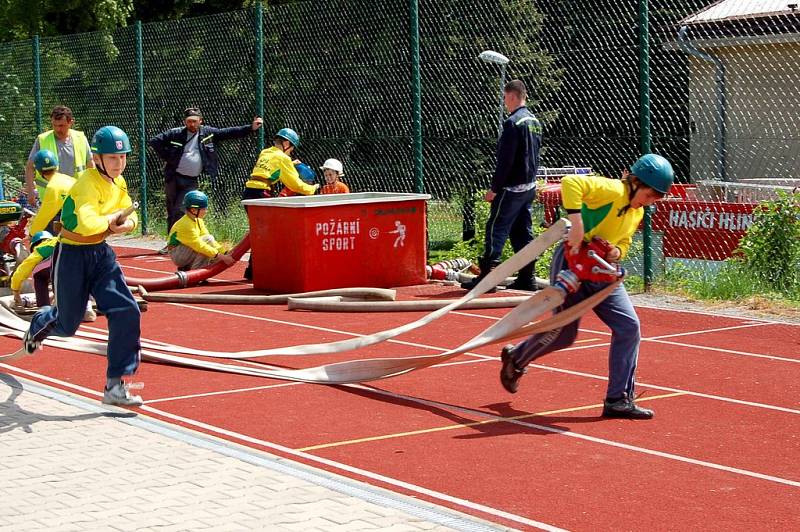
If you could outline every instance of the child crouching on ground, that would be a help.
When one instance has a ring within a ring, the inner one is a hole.
[[[233,265],[235,260],[232,256],[226,253],[222,245],[209,232],[203,220],[208,211],[208,198],[205,193],[198,191],[190,191],[184,196],[183,206],[186,214],[177,221],[170,230],[168,245],[170,257],[179,270],[188,271],[204,267],[218,260],[222,260],[227,265]]]
[[[325,161],[325,163],[320,168],[323,172],[326,183],[322,188],[321,194],[334,194],[349,193],[350,191],[348,186],[339,180],[344,174],[343,169],[343,165],[339,160],[331,158]]]

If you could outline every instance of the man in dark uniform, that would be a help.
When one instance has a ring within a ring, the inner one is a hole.
[[[486,224],[484,255],[479,259],[480,273],[476,278],[461,285],[465,289],[471,290],[493,269],[499,264],[504,244],[509,238],[515,253],[533,240],[531,205],[536,195],[536,176],[542,139],[542,127],[540,122],[526,107],[527,92],[524,82],[514,79],[504,86],[504,104],[510,115],[504,122],[502,131],[497,147],[496,168],[490,189],[486,193],[484,199],[491,203],[490,214]],[[509,288],[532,291],[536,290],[535,273],[535,261],[521,269],[516,280]]]

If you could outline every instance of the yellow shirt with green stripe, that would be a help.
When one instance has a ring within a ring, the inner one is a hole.
[[[95,169],[89,169],[81,173],[65,199],[62,209],[61,221],[65,229],[84,236],[90,236],[105,233],[109,227],[107,215],[132,206],[132,200],[128,194],[126,182],[122,175],[116,177],[112,184]],[[72,245],[86,245],[61,236],[61,242]],[[127,219],[134,221],[134,229],[139,222],[135,211]]]
[[[585,240],[589,241],[594,235],[602,238],[620,249],[621,257],[625,257],[632,242],[632,237],[641,222],[644,212],[643,208],[629,208],[621,212],[629,203],[630,186],[627,181],[611,179],[598,175],[567,175],[561,179],[562,206],[568,210],[580,210],[584,226]]]
[[[41,205],[39,210],[30,223],[29,233],[32,235],[45,229],[62,208],[64,202],[69,192],[76,180],[70,176],[56,172],[50,178],[44,191],[43,196],[40,196]]]
[[[203,220],[199,218],[193,218],[188,215],[183,215],[173,226],[170,232],[168,243],[169,246],[185,245],[196,252],[208,257],[213,257],[223,252],[223,246],[215,240],[209,242],[201,238],[210,234]]]
[[[16,268],[11,278],[10,286],[12,291],[16,292],[19,291],[22,284],[31,274],[36,265],[42,261],[52,256],[55,246],[58,241],[58,237],[52,237],[41,242],[35,248]]]
[[[246,182],[245,187],[253,189],[268,190],[272,189],[275,185],[279,181],[295,193],[302,195],[313,195],[316,190],[314,186],[302,181],[290,157],[278,148],[274,146],[261,151],[251,174],[251,178]]]

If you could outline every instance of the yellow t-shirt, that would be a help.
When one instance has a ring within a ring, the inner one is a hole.
[[[31,274],[36,265],[42,261],[52,256],[55,246],[58,241],[58,237],[53,237],[40,243],[22,262],[18,264],[11,278],[10,287],[15,292],[19,291],[22,284]]]
[[[203,220],[199,218],[193,218],[188,215],[185,215],[173,224],[170,232],[168,242],[168,246],[176,246],[182,244],[203,255],[209,257],[213,257],[223,251],[223,246],[215,240],[208,241],[201,238],[210,234]]]
[[[109,227],[107,215],[132,206],[132,201],[127,191],[127,184],[121,175],[114,179],[113,183],[108,181],[95,169],[86,169],[78,178],[68,194],[62,207],[61,220],[64,228],[80,235],[89,236],[105,233]],[[87,245],[70,240],[64,236],[60,236],[62,242],[73,245]],[[135,211],[127,218],[134,222],[134,229],[139,222]]]
[[[632,237],[641,222],[644,212],[643,208],[628,208],[620,215],[620,210],[629,204],[630,187],[628,182],[596,175],[567,175],[562,178],[561,183],[562,204],[566,210],[581,210],[581,216],[584,226],[585,238],[588,242],[594,235],[602,238],[620,249],[621,257],[625,257],[632,242]]]
[[[30,223],[29,233],[32,235],[45,229],[62,208],[65,200],[69,192],[76,180],[70,176],[56,172],[50,178],[44,191],[44,195],[41,199],[41,205],[39,210],[33,218]]]
[[[314,186],[304,182],[300,178],[291,158],[278,148],[274,146],[261,151],[251,174],[251,178],[245,184],[246,188],[265,190],[270,190],[279,181],[295,193],[302,195],[313,195],[316,190]]]

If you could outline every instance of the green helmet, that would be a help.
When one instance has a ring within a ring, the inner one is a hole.
[[[57,156],[51,150],[41,149],[34,155],[33,161],[35,169],[40,172],[50,170],[57,170],[59,167],[59,161]]]
[[[98,129],[92,138],[91,147],[92,152],[98,154],[125,154],[131,152],[131,147],[129,139],[126,133],[118,127],[109,125]]]
[[[30,245],[32,249],[41,242],[47,239],[53,238],[53,235],[49,231],[43,230],[37,232],[31,236]]]
[[[200,191],[193,190],[186,193],[183,200],[183,206],[185,210],[192,208],[208,208],[208,198],[206,194]]]
[[[668,194],[674,181],[674,171],[669,161],[660,155],[654,154],[646,154],[638,159],[630,168],[631,173],[637,177],[642,183],[663,194]]]
[[[276,138],[281,138],[287,140],[292,143],[293,147],[299,147],[300,143],[300,138],[296,131],[290,128],[281,128],[275,135]]]

